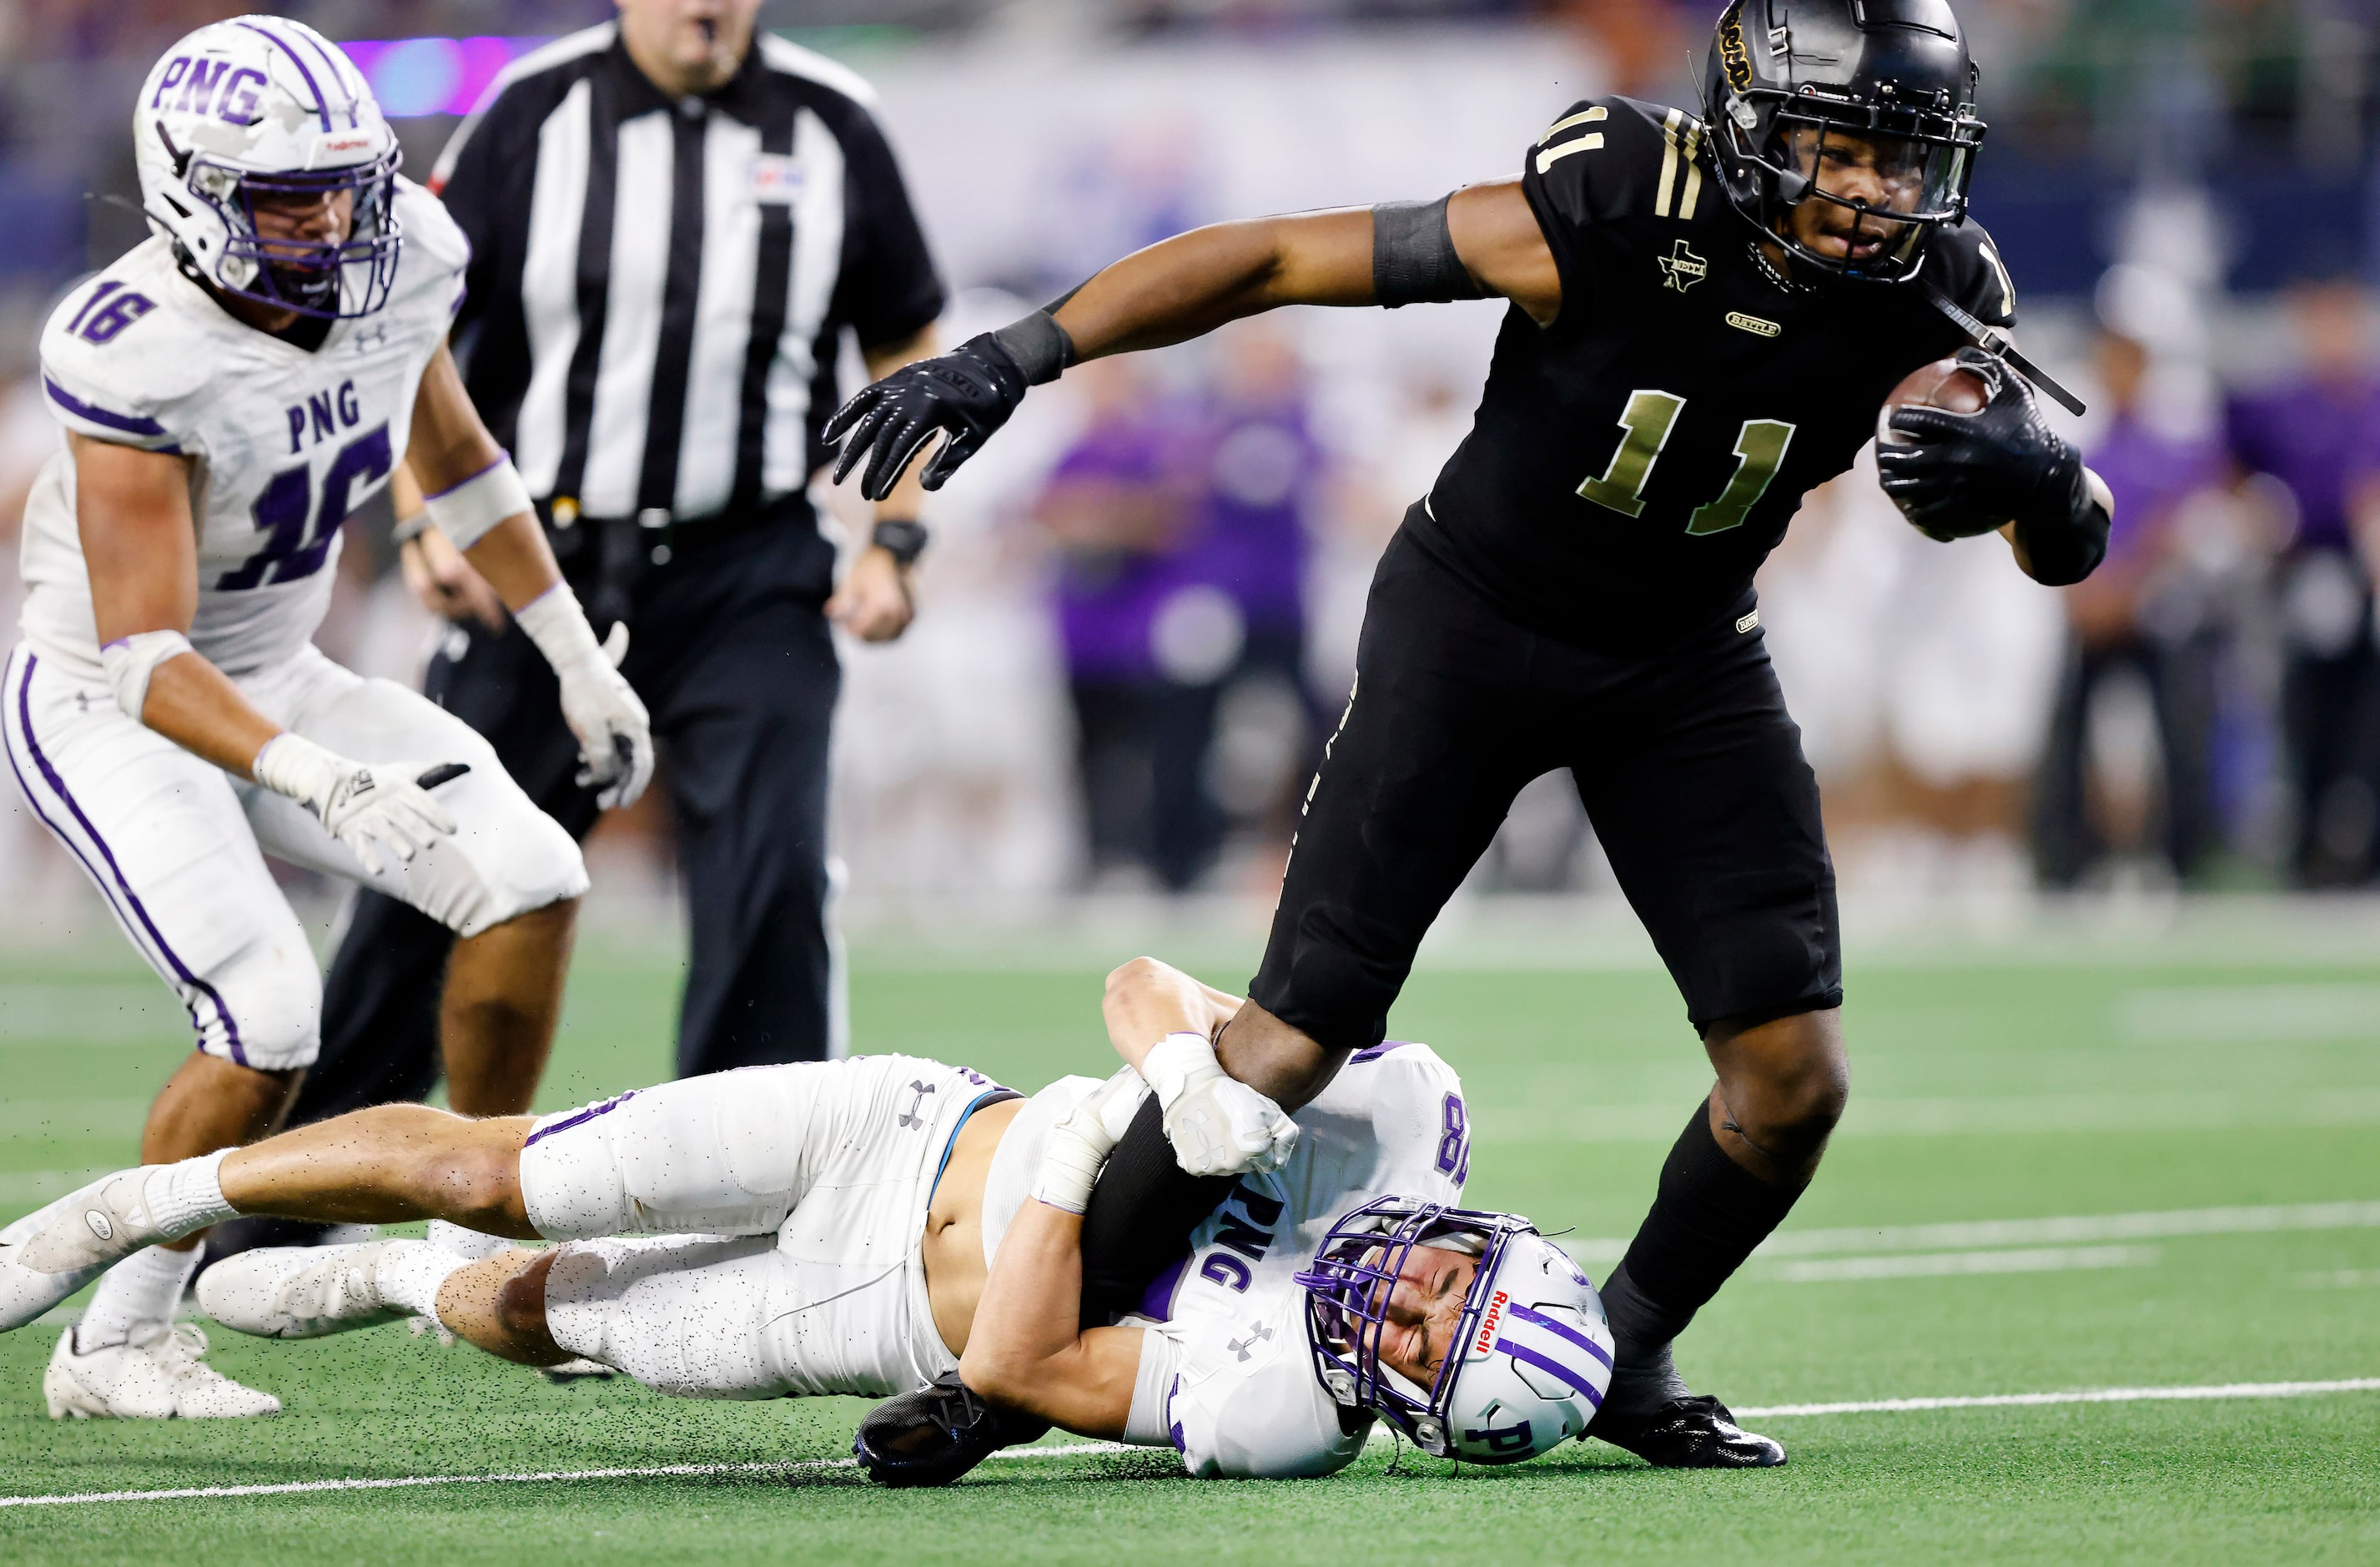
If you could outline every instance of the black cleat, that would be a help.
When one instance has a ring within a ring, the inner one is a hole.
[[[952,1484],[1001,1448],[1036,1441],[1050,1429],[1049,1423],[990,1404],[965,1388],[954,1372],[929,1387],[886,1399],[861,1421],[853,1444],[854,1455],[873,1481],[895,1488],[938,1486]]]
[[[1788,1461],[1784,1448],[1770,1438],[1741,1429],[1727,1407],[1713,1396],[1696,1395],[1670,1401],[1649,1411],[1623,1413],[1608,1407],[1599,1412],[1585,1434],[1620,1447],[1658,1468],[1735,1468],[1781,1466]]]

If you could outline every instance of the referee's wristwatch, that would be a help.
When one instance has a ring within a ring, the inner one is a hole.
[[[881,518],[874,523],[871,537],[872,546],[882,549],[904,568],[912,566],[923,553],[930,538],[929,528],[924,523],[911,518]]]

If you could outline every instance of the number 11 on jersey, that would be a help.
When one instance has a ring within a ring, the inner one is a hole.
[[[1633,390],[1620,419],[1623,437],[1601,476],[1587,479],[1576,492],[1583,498],[1631,517],[1641,516],[1645,507],[1643,492],[1685,404],[1685,399],[1656,389]],[[1796,427],[1790,422],[1751,419],[1741,428],[1734,447],[1738,467],[1718,494],[1692,512],[1685,531],[1695,536],[1721,532],[1740,527],[1768,487],[1783,460]]]

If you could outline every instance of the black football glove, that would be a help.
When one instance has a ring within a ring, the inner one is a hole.
[[[835,413],[823,432],[830,443],[850,437],[833,471],[838,483],[867,456],[868,460],[860,489],[869,501],[883,501],[922,446],[938,432],[946,438],[921,475],[924,489],[935,491],[1006,421],[1027,391],[1027,378],[1006,348],[991,334],[984,333],[948,353],[910,363],[862,390]]]
[[[1956,356],[1961,365],[1984,378],[1991,392],[1985,407],[1973,415],[1912,405],[1891,410],[1886,424],[1898,442],[1878,441],[1877,452],[1882,487],[1914,528],[1942,541],[1990,533],[2011,520],[2035,528],[2077,523],[2091,506],[2079,450],[2046,426],[2029,383],[1996,357],[1975,347],[1964,347]]]

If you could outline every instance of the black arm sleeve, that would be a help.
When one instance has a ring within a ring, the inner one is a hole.
[[[1451,239],[1448,213],[1450,196],[1431,202],[1389,202],[1373,206],[1372,273],[1376,304],[1390,310],[1413,303],[1443,302],[1486,298],[1487,294],[1473,279],[1462,262]]]
[[[1163,1132],[1161,1110],[1153,1095],[1145,1101],[1101,1172],[1090,1197],[1081,1234],[1083,1275],[1081,1319],[1086,1326],[1102,1324],[1138,1308],[1148,1287],[1172,1262],[1187,1254],[1191,1232],[1225,1199],[1237,1180],[1232,1176],[1192,1176],[1182,1170]]]

